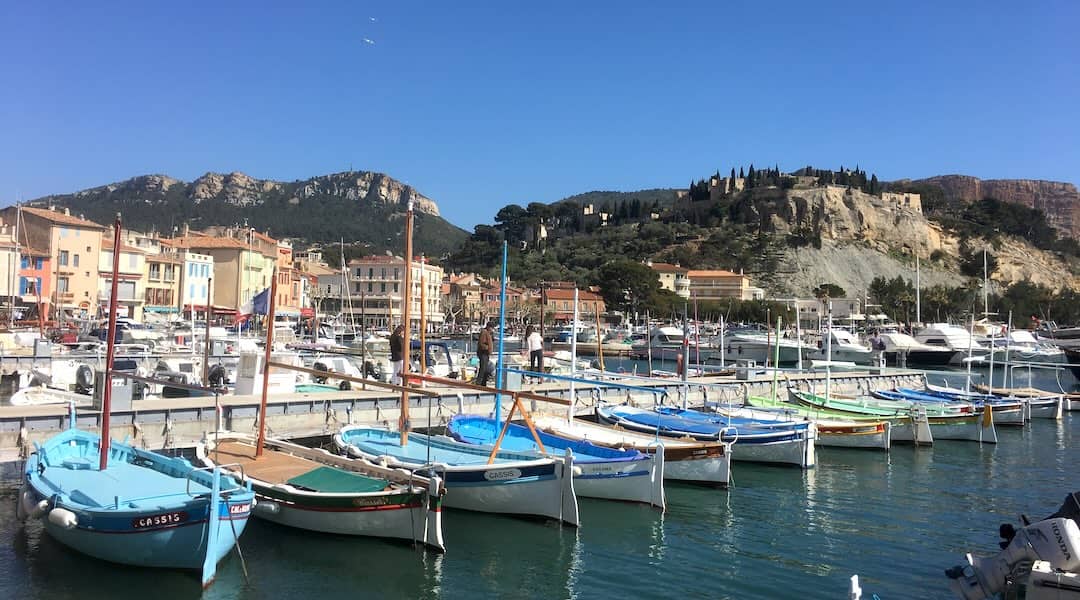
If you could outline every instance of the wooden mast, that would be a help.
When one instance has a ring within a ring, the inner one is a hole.
[[[259,432],[256,447],[256,457],[260,457],[263,453],[263,448],[265,440],[268,389],[269,385],[270,362],[273,340],[273,324],[275,316],[277,284],[277,270],[276,265],[272,272],[272,279],[268,306],[267,327],[262,378],[262,385],[259,418]]]
[[[399,418],[400,444],[403,448],[407,444],[410,426],[408,402],[408,381],[405,376],[410,366],[410,334],[411,326],[410,319],[411,297],[411,270],[413,246],[413,203],[410,198],[407,206],[405,240],[404,275],[404,291],[402,303],[402,321],[403,327],[401,381],[396,383],[402,386]]]
[[[427,374],[426,353],[426,271],[426,258],[421,255],[421,267],[420,271],[421,293],[420,324],[420,353],[419,357],[420,369],[421,374]]]
[[[110,423],[112,384],[111,374],[112,370],[116,339],[116,325],[118,298],[118,279],[121,238],[121,218],[119,212],[115,218],[114,229],[111,292],[109,300],[109,309],[105,373],[103,384],[104,388],[101,392],[103,397],[101,432],[99,446],[100,450],[99,465],[99,470],[105,470],[107,466],[110,443]]]

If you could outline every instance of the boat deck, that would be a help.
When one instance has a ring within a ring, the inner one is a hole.
[[[286,484],[318,492],[333,493],[364,493],[381,491],[387,488],[389,481],[362,475],[327,466],[315,461],[270,448],[265,448],[261,457],[255,457],[255,444],[231,440],[220,443],[210,454],[218,464],[239,463],[242,467],[245,475],[270,484]]]
[[[41,476],[42,481],[66,494],[72,501],[92,508],[114,508],[119,501],[121,509],[160,507],[164,509],[191,498],[188,494],[197,495],[211,492],[209,488],[195,481],[184,478],[171,476],[153,469],[121,461],[111,461],[105,471],[99,471],[95,460],[92,465],[84,458],[71,457],[59,465],[49,465]]]

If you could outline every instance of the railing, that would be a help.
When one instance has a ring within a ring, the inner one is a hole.
[[[240,472],[240,486],[232,488],[219,490],[219,496],[237,491],[244,491],[243,483],[247,480],[242,464],[238,463],[230,463],[205,467],[194,468],[186,474],[186,492],[188,496],[194,497],[197,495],[191,493],[190,486],[193,480],[192,475],[198,472],[206,471],[211,472],[216,469],[225,470],[238,469]],[[225,475],[236,481],[236,478],[226,473]]]

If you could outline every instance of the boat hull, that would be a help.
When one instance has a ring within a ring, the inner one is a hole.
[[[537,417],[536,426],[547,433],[573,440],[584,441],[597,445],[614,448],[633,448],[643,453],[654,454],[659,446],[663,445],[663,478],[667,480],[719,486],[728,486],[731,474],[731,453],[729,444],[716,442],[672,442],[600,424],[576,421],[572,426],[560,418]]]
[[[879,424],[840,428],[823,425],[819,423],[816,444],[825,447],[888,450],[891,445],[892,424],[886,421]]]
[[[363,458],[376,463],[421,472],[434,471],[443,481],[447,492],[443,503],[445,507],[490,513],[551,518],[575,526],[580,523],[573,481],[574,461],[569,452],[565,458],[499,462],[487,464],[450,465],[437,463],[433,466],[407,462],[385,454],[376,455],[365,451],[350,441],[350,430],[362,428],[346,427],[334,436],[335,446],[352,458]]]
[[[436,497],[423,494],[405,492],[374,498],[358,498],[347,495],[337,498],[312,499],[286,489],[292,486],[269,486],[265,484],[254,486],[259,499],[255,514],[260,518],[286,526],[323,533],[416,541],[438,551],[445,551],[441,520],[441,501]]]
[[[1025,401],[1028,406],[1029,419],[1061,419],[1063,415],[1063,398],[1060,396],[1045,398],[1030,398]]]

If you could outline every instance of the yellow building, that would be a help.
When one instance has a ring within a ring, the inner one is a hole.
[[[689,270],[686,274],[689,284],[690,295],[700,300],[705,301],[731,298],[745,300],[761,299],[765,296],[763,290],[752,286],[749,277],[726,270]]]
[[[121,244],[118,271],[118,316],[132,318],[142,322],[145,293],[144,273],[146,269],[146,252],[133,246]],[[106,309],[110,301],[112,281],[113,259],[113,239],[111,235],[103,232],[98,268],[99,278],[98,300],[102,318],[109,316]]]
[[[183,259],[177,255],[176,249],[153,234],[125,231],[124,236],[127,244],[145,252],[144,293],[143,313],[147,316],[151,314],[164,318],[180,313],[179,295]]]
[[[70,214],[68,209],[49,209],[24,206],[21,210],[20,243],[29,247],[48,252],[49,262],[53,268],[52,276],[55,284],[50,286],[54,295],[54,305],[65,319],[97,317],[98,312],[99,262],[103,232],[112,231],[99,224]],[[9,207],[0,211],[0,217],[6,222],[14,223],[17,212],[17,207]]]
[[[214,227],[202,232],[189,231],[186,235],[170,240],[179,250],[186,249],[212,257],[214,278],[210,285],[215,314],[223,315],[234,314],[257,294],[270,287],[272,274],[277,254],[277,241],[251,229]]]

